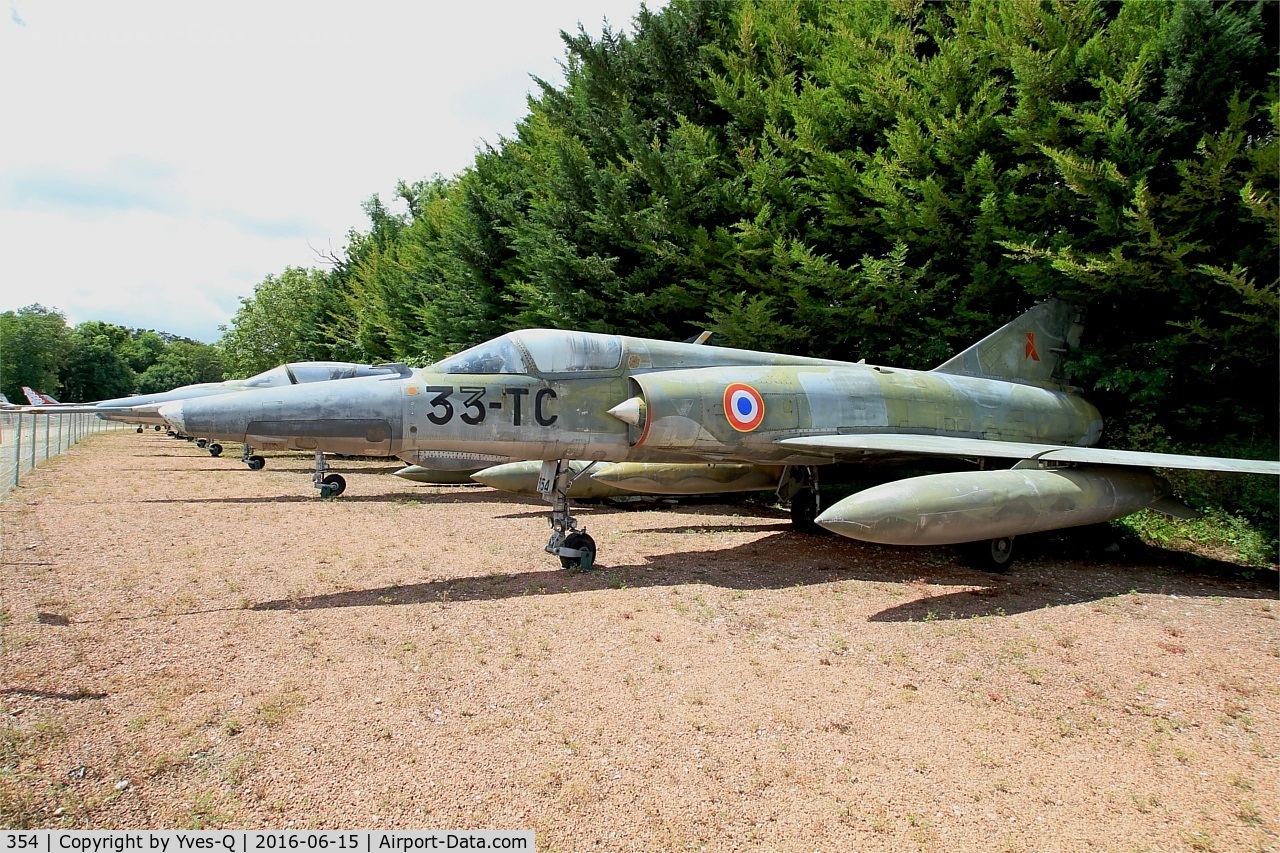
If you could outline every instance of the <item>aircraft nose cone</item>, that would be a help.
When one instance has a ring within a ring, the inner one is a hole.
[[[607,413],[630,425],[637,426],[642,426],[646,415],[646,408],[645,401],[639,397],[632,397],[610,409]]]
[[[172,428],[178,432],[185,432],[185,422],[182,402],[175,402],[165,404],[159,407],[158,412],[159,416],[167,422]]]

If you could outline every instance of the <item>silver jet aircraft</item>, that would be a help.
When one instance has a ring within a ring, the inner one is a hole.
[[[96,414],[100,419],[137,424],[139,433],[148,425],[160,430],[170,425],[157,413],[161,405],[181,400],[239,392],[359,377],[401,374],[404,365],[362,365],[345,362],[323,361],[286,363],[248,378],[187,385],[166,391],[84,403],[60,403],[52,398],[23,387],[29,399],[41,398],[39,404],[21,408],[24,412],[50,414]],[[260,470],[266,461],[247,448],[244,460],[251,470]],[[201,438],[198,445],[218,457],[224,448],[219,443]]]
[[[534,329],[512,332],[427,367],[392,376],[271,389],[265,393],[204,398],[163,405],[159,414],[181,431],[270,448],[391,456],[462,453],[542,461],[537,489],[552,506],[549,551],[567,567],[589,568],[595,561],[595,544],[570,513],[569,491],[576,476],[569,460],[657,463],[732,463],[783,467],[778,486],[801,530],[816,524],[855,539],[894,544],[980,543],[987,567],[1001,570],[1009,565],[1015,535],[1108,521],[1148,507],[1182,515],[1191,511],[1167,497],[1168,486],[1150,467],[1280,474],[1280,463],[1099,449],[1101,414],[1060,378],[1063,353],[1080,339],[1079,310],[1050,299],[929,372],[606,334]],[[930,459],[965,460],[972,470],[903,479],[867,490],[819,511],[819,470],[840,463]]]

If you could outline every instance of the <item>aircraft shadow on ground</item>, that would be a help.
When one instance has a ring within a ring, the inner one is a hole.
[[[347,503],[454,504],[496,504],[529,505],[533,500],[484,489],[466,490],[437,493],[411,492],[399,492],[370,495],[353,494],[348,492],[339,497],[327,499],[339,503]],[[205,498],[161,498],[141,500],[137,503],[168,504],[242,504],[265,503],[310,503],[322,500],[313,489],[310,493],[269,496],[248,496]],[[535,514],[539,517],[547,516],[548,510]]]
[[[109,695],[104,692],[78,692],[69,693],[21,688],[5,688],[0,690],[0,696],[13,696],[31,698],[70,701],[96,700],[105,698]]]
[[[147,459],[165,458],[174,459],[198,460],[204,458],[205,460],[219,458],[226,458],[226,461],[235,462],[239,462],[239,457],[211,457],[207,453],[202,457],[194,456],[190,454],[172,453],[149,453],[147,454],[133,454],[134,458]],[[173,470],[188,470],[186,469],[170,469]]]
[[[497,600],[535,595],[559,595],[610,589],[665,587],[699,584],[742,590],[764,590],[852,581],[964,586],[962,590],[919,598],[871,615],[869,622],[905,622],[1015,615],[1054,606],[1078,604],[1131,592],[1192,596],[1257,597],[1275,589],[1278,574],[1218,562],[1180,568],[1167,552],[1142,553],[1125,559],[1093,562],[1084,555],[1066,553],[1059,543],[1050,556],[1031,554],[1008,575],[993,575],[970,569],[954,561],[950,549],[896,548],[789,532],[774,532],[765,538],[731,548],[669,553],[652,557],[645,564],[604,566],[586,574],[555,568],[530,572],[504,573],[266,601],[252,606],[254,611],[299,610]],[[798,565],[797,548],[806,548],[805,565]]]

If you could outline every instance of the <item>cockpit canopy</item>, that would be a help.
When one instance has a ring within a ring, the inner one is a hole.
[[[243,388],[268,388],[340,379],[390,374],[398,372],[392,368],[353,364],[345,362],[311,361],[284,364],[266,371],[244,380]]]
[[[483,374],[572,373],[616,370],[622,362],[622,341],[620,336],[561,330],[529,329],[513,332],[463,351],[436,364],[435,368],[441,372],[455,374]]]

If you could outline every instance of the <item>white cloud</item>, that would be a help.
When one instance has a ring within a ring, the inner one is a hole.
[[[530,75],[559,80],[560,30],[600,32],[602,19],[624,26],[640,8],[639,0],[440,3],[227,2],[201,7],[165,2],[81,2],[11,7],[10,20],[0,22],[0,78],[17,83],[0,88],[0,111],[6,130],[0,138],[0,311],[36,302],[65,311],[71,323],[95,319],[186,334],[209,342],[256,283],[290,265],[318,265],[316,250],[341,246],[349,229],[367,227],[359,204],[374,193],[389,196],[397,181],[458,172],[470,163],[479,144],[512,134],[533,85]]]

